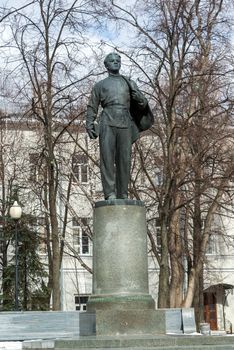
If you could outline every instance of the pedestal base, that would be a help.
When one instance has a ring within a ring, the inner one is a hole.
[[[93,329],[96,335],[114,336],[123,335],[140,335],[149,334],[153,335],[170,334],[175,334],[179,335],[184,334],[195,334],[196,330],[194,310],[193,308],[173,308],[152,310],[148,309],[130,309],[126,307],[126,309],[109,309],[97,310],[93,313],[88,312],[90,321],[92,321],[92,327],[87,325],[87,315],[85,320],[86,324],[81,330],[81,335],[85,335],[82,331],[83,329],[87,335],[87,330]]]
[[[135,295],[130,294],[124,295],[115,295],[94,295],[90,296],[88,304],[88,311],[103,310],[127,310],[125,309],[134,310],[140,310],[155,309],[155,302],[153,298],[149,294]]]
[[[125,335],[143,335],[149,334],[153,335],[160,334],[165,334],[166,332],[165,311],[157,310],[131,310],[96,310],[96,335],[112,336]]]

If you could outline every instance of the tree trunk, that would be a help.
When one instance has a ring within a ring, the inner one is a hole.
[[[9,276],[7,272],[7,267],[8,263],[7,258],[7,247],[5,239],[3,239],[3,243],[2,264],[2,284],[3,302],[3,311],[9,310],[8,309],[9,304],[11,297],[9,280]],[[4,231],[4,226],[3,229]],[[5,238],[5,233],[4,236]]]
[[[184,300],[182,304],[182,307],[187,308],[191,307],[193,302],[195,286],[196,274],[196,272],[194,268],[195,267],[191,268],[189,277],[187,293]]]
[[[181,261],[179,258],[178,260],[175,254],[171,259],[171,264],[173,264],[171,270],[171,274],[170,293],[170,307],[172,308],[181,307],[183,296],[182,297],[183,285],[183,273]]]
[[[158,308],[167,308],[170,306],[169,295],[169,270],[168,251],[168,247],[167,230],[166,219],[165,215],[162,222],[161,231],[161,258],[160,265],[159,282],[158,303]]]
[[[193,242],[194,265],[198,267],[199,260],[201,260],[201,253],[202,231],[202,227],[201,204],[201,185],[200,180],[202,176],[201,174],[201,170],[199,165],[201,164],[201,160],[199,160],[199,164],[197,165],[197,169],[195,177],[195,188],[194,215],[193,225],[194,227]],[[203,267],[203,263],[202,262],[201,273],[195,275],[195,279],[194,294],[193,304],[195,311],[195,319],[197,328],[197,332],[199,329],[199,325],[201,321],[202,315],[201,316],[203,305],[200,304],[203,302],[203,297],[201,301],[200,298],[202,292],[203,294],[203,275],[202,271]],[[197,152],[198,154],[198,149]]]
[[[180,223],[180,210],[177,210],[173,213],[170,224],[169,237],[169,247],[170,261],[171,271],[170,294],[170,307],[180,307],[182,302],[183,296],[183,279],[184,275],[183,271],[182,252],[181,230]],[[175,207],[177,207],[180,201],[178,193],[175,198],[174,202]]]
[[[193,304],[195,312],[195,318],[197,329],[198,332],[199,330],[199,325],[204,319],[204,307],[203,288],[203,269],[202,267],[201,272],[199,275],[196,275],[195,282],[195,286]]]
[[[23,300],[22,304],[23,306],[23,310],[26,311],[28,310],[28,291],[27,274],[27,256],[25,255],[23,259],[23,263],[24,265],[23,270],[24,268],[23,277],[24,275],[23,286]]]
[[[53,160],[50,165],[49,180],[49,202],[50,218],[51,224],[52,246],[52,272],[53,280],[52,284],[53,288],[52,296],[53,300],[52,305],[54,311],[60,310],[60,253],[60,249],[59,236],[58,223],[56,207],[56,198],[54,181]]]

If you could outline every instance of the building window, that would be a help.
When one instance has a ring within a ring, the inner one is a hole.
[[[207,247],[207,254],[214,255],[218,254],[219,242],[219,238],[217,234],[212,233],[212,234],[209,235],[209,239]]]
[[[46,225],[46,221],[44,217],[38,217],[37,220],[37,231],[39,235],[40,238],[39,243],[39,251],[42,253],[46,253],[47,251],[47,234]]]
[[[90,297],[87,295],[76,295],[75,298],[75,307],[76,311],[86,311],[88,299]]]
[[[39,252],[44,254],[47,253],[47,234],[46,225],[46,221],[45,217],[36,216],[30,226],[31,230],[37,235],[38,239],[38,248]]]
[[[161,225],[159,217],[158,219],[157,217],[155,221],[156,231],[156,238],[157,248],[158,252],[161,252]]]
[[[160,220],[157,216],[156,218],[151,218],[153,219],[148,220],[148,228],[151,234],[154,239],[155,244],[156,244],[157,251],[160,255],[161,251],[161,225]]]
[[[81,218],[79,219],[73,218],[72,222],[73,236],[73,246],[76,251],[81,255],[90,255],[91,253],[91,240],[90,240],[88,232],[89,228],[89,219],[85,218]]]
[[[161,171],[159,170],[155,172],[155,185],[157,186],[161,186],[163,181],[163,175]]]
[[[72,169],[74,180],[74,181],[78,181],[82,183],[87,183],[88,181],[88,158],[86,154],[82,153],[77,153],[72,156]]]
[[[215,228],[217,229],[213,229],[209,236],[209,240],[208,242],[206,254],[216,255],[218,254],[222,255],[225,248],[224,242],[224,238],[222,230],[220,227]]]
[[[0,222],[0,254],[4,253],[3,252],[4,242],[4,231],[3,226]]]
[[[30,169],[29,180],[35,182],[43,182],[45,178],[45,168],[42,163],[42,159],[38,153],[30,153],[29,156]]]
[[[0,152],[0,179],[2,180],[4,176],[4,168],[3,159],[2,152]]]

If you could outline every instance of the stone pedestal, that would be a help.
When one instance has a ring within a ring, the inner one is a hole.
[[[155,309],[154,301],[149,294],[148,287],[148,272],[147,239],[146,227],[145,208],[141,201],[131,200],[110,200],[96,203],[96,207],[94,213],[94,233],[93,266],[93,294],[90,298],[87,307],[88,311],[111,309]]]
[[[149,293],[148,284],[148,265],[147,242],[146,219],[144,204],[140,201],[132,200],[113,200],[97,202],[94,212],[93,286],[93,293],[88,302],[87,307],[88,312],[96,312],[96,333],[103,335],[126,334],[142,334],[165,333],[165,317],[164,313],[155,310],[155,302]]]

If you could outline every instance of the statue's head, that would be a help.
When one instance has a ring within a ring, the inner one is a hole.
[[[121,57],[118,53],[112,52],[107,55],[104,60],[104,64],[108,72],[114,73],[118,73],[121,67]]]

